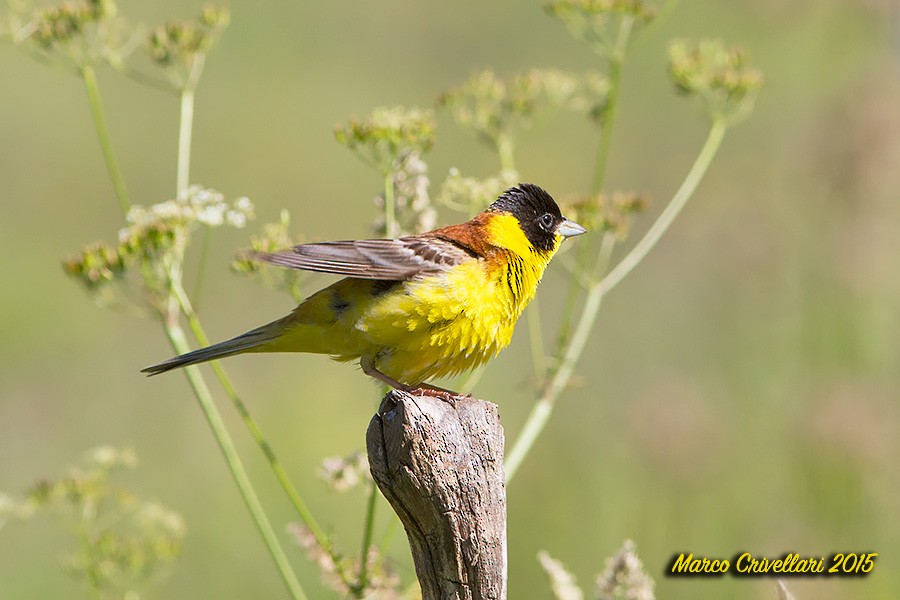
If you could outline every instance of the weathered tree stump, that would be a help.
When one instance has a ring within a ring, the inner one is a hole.
[[[370,467],[374,480],[401,520],[406,530],[424,600],[505,600],[507,583],[506,504],[503,459],[504,437],[496,405],[473,398],[458,398],[454,406],[438,398],[417,396],[395,390],[387,394],[367,430],[367,448]]]

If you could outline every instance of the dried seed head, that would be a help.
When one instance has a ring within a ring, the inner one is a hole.
[[[402,158],[412,153],[420,155],[430,150],[434,143],[435,137],[436,125],[432,111],[397,106],[376,108],[367,118],[352,118],[345,124],[336,125],[334,131],[335,139],[353,151],[365,162],[375,167],[384,175],[390,173]]]
[[[515,138],[518,133],[530,127],[536,114],[564,108],[581,110],[593,115],[605,105],[608,91],[608,81],[597,73],[577,74],[554,69],[533,69],[521,74],[502,79],[489,69],[476,74],[461,85],[444,92],[436,101],[437,107],[448,109],[459,125],[474,132],[479,138],[495,147],[499,147],[502,141]]]
[[[601,194],[585,196],[564,204],[564,212],[590,231],[600,231],[614,234],[618,240],[623,240],[627,238],[635,215],[645,211],[648,201],[645,195],[632,191],[615,191],[611,195]]]
[[[595,597],[599,600],[654,600],[654,582],[644,569],[642,562],[637,556],[634,541],[626,540],[617,555],[607,561],[606,567],[597,580],[597,591]]]
[[[759,70],[749,66],[746,52],[741,47],[727,47],[721,39],[705,39],[695,44],[679,40],[671,43],[669,49],[669,72],[677,90],[687,96],[696,96],[702,99],[709,114],[714,117],[732,118],[748,111],[763,83],[763,76]]]
[[[194,20],[178,22],[171,21],[153,30],[147,38],[146,47],[152,62],[163,68],[175,89],[191,89],[195,87],[203,69],[205,58],[213,46],[218,40],[229,23],[230,18],[228,9],[206,5]]]
[[[82,34],[88,24],[96,24],[115,17],[117,10],[114,0],[88,0],[78,3],[64,2],[58,6],[41,10],[35,18],[34,28],[30,38],[47,51],[55,46],[68,43],[78,36]]]
[[[630,19],[635,26],[642,26],[650,22],[656,15],[655,8],[643,0],[555,0],[544,6],[548,13],[562,21],[576,39],[584,40],[594,51],[603,56],[612,56],[620,29],[623,19]]]

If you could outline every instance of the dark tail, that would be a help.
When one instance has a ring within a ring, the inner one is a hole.
[[[150,376],[155,375],[174,369],[181,368],[186,366],[226,357],[250,351],[259,346],[278,337],[282,331],[279,320],[245,333],[230,340],[195,350],[147,367],[140,371]]]

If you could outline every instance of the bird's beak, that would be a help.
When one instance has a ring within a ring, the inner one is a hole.
[[[572,237],[586,233],[586,229],[580,225],[568,219],[565,219],[557,226],[556,233],[564,237]]]

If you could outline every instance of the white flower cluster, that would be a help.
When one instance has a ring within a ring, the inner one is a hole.
[[[120,241],[126,239],[134,227],[140,228],[154,225],[163,222],[176,222],[188,226],[198,222],[211,227],[226,225],[236,228],[243,228],[254,216],[254,206],[247,197],[242,197],[229,204],[220,192],[194,185],[189,188],[185,197],[170,200],[147,207],[137,205],[132,207],[127,216],[127,220],[132,226],[119,232]]]

